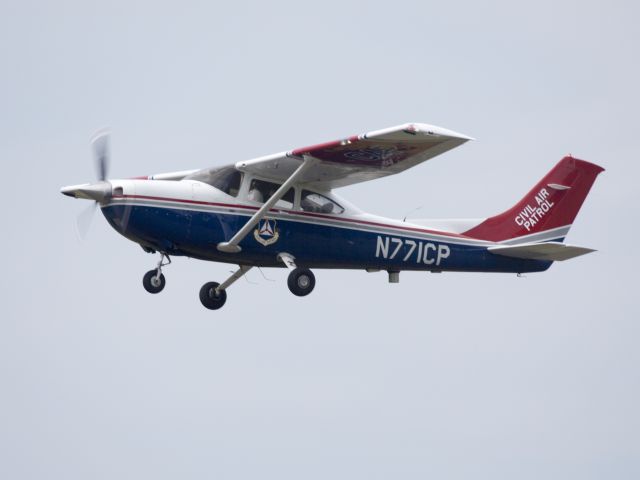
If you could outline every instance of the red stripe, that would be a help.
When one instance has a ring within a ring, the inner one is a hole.
[[[271,209],[270,212],[285,212],[301,216],[321,218],[348,223],[366,225],[389,228],[406,231],[434,234],[469,240],[475,240],[465,236],[449,232],[444,232],[418,228],[412,227],[404,227],[368,221],[350,219],[315,213],[290,210],[286,209]],[[173,198],[139,195],[125,195],[115,196],[114,194],[113,198],[121,198],[144,199],[174,202],[188,204],[215,206],[230,208],[237,208],[256,211],[260,208],[246,205],[199,201]]]
[[[332,141],[292,150],[292,155],[301,155],[319,151],[320,150],[331,149],[335,147],[338,147],[344,144],[345,140],[336,140]],[[347,140],[353,143],[352,137]]]

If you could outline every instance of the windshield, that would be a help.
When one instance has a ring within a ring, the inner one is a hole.
[[[240,189],[242,178],[242,173],[233,167],[226,167],[224,168],[199,171],[185,178],[192,180],[195,180],[206,183],[223,192],[231,196],[236,197]]]

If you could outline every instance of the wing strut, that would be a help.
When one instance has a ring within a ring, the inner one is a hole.
[[[276,202],[282,198],[296,180],[309,168],[316,162],[315,158],[304,155],[303,162],[294,172],[278,189],[269,199],[247,222],[228,242],[220,242],[217,246],[218,250],[228,253],[237,253],[241,251],[239,244],[268,212],[274,206]]]

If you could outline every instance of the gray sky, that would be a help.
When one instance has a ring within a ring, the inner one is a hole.
[[[155,478],[278,479],[375,478],[523,479],[633,479],[640,477],[640,361],[637,287],[638,179],[638,7],[628,1],[458,2],[212,2],[0,2],[0,157],[4,170],[0,342],[0,477],[15,479]],[[398,218],[420,205],[422,217],[484,217],[512,205],[567,152],[605,167],[567,239],[600,252],[552,266],[548,272],[519,279],[514,275],[404,273],[400,285],[389,285],[383,273],[317,271],[317,290],[303,300],[288,293],[285,270],[254,272],[231,288],[225,309],[210,313],[199,304],[198,291],[203,282],[223,279],[232,267],[178,258],[166,271],[167,289],[155,297],[142,290],[141,277],[157,260],[115,233],[98,214],[86,241],[78,241],[73,223],[87,203],[60,196],[58,187],[95,178],[88,140],[94,130],[108,124],[113,130],[113,178],[218,165],[410,121],[428,122],[459,131],[479,139],[401,175],[338,190],[364,210]]]

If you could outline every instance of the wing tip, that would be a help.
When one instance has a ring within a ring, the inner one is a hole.
[[[429,135],[433,135],[444,136],[455,138],[465,141],[472,141],[476,140],[475,138],[446,128],[424,123],[415,122],[415,123],[404,124],[405,130],[411,130],[417,133],[418,132]]]

